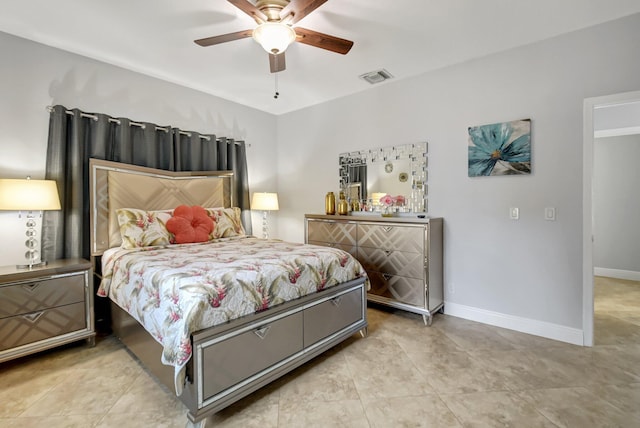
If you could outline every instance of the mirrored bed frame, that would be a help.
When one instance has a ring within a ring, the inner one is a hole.
[[[188,409],[186,426],[203,428],[207,417],[271,382],[358,332],[366,337],[366,279],[358,278],[323,290],[226,323],[195,332],[190,336],[193,354],[186,367],[186,378],[179,397]],[[91,254],[96,272],[100,272],[101,256],[106,249],[120,245],[120,237],[115,210],[119,208],[134,208],[150,210],[173,209],[179,204],[228,207],[233,205],[232,172],[172,172],[92,159],[90,163],[90,200]],[[171,390],[175,390],[174,367],[161,364],[162,346],[130,315],[111,301],[112,331],[156,378]]]

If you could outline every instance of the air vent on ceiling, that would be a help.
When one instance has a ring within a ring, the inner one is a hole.
[[[359,77],[364,80],[371,84],[376,84],[394,77],[388,71],[384,69],[379,70],[370,72],[360,75]]]

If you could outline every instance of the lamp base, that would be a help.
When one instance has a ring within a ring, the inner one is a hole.
[[[263,239],[269,239],[268,226],[268,219],[267,221],[268,212],[269,211],[265,210],[263,212]]]
[[[48,262],[46,261],[40,261],[40,262],[29,264],[17,264],[16,267],[18,269],[29,269],[46,266]]]

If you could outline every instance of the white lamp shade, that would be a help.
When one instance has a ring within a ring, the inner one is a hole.
[[[56,182],[52,180],[12,179],[0,179],[0,210],[15,211],[61,210],[61,207]]]
[[[256,192],[253,195],[251,203],[251,209],[256,210],[270,211],[273,210],[279,210],[278,198],[277,193]]]
[[[266,22],[256,27],[253,32],[253,37],[268,53],[277,54],[284,52],[287,48],[289,44],[295,40],[296,34],[293,28],[285,24],[273,22]]]

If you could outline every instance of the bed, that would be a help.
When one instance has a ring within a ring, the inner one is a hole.
[[[172,172],[92,159],[90,163],[90,216],[92,261],[101,281],[98,295],[110,298],[113,332],[157,379],[175,392],[188,408],[187,426],[203,428],[207,417],[276,379],[357,333],[367,336],[366,295],[368,281],[362,267],[351,255],[338,249],[254,238],[244,233],[237,208],[233,208],[233,181],[231,172]],[[175,243],[176,237],[157,225],[168,225],[168,219],[178,217],[178,206],[202,209],[214,224],[207,229],[207,243]]]

